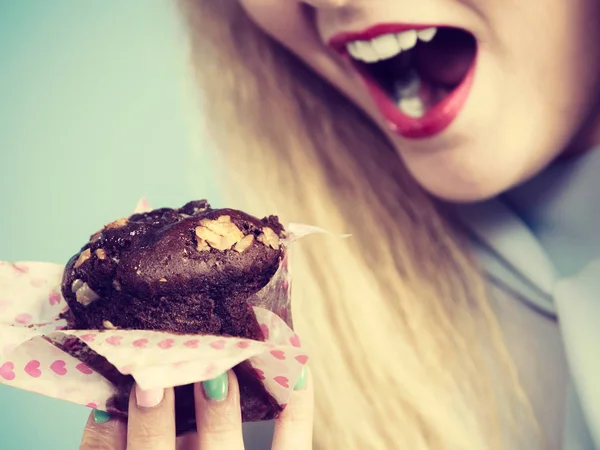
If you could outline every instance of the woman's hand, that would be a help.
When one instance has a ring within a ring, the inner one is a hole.
[[[130,396],[128,424],[116,419],[112,420],[104,413],[95,411],[90,416],[85,429],[80,450],[244,450],[238,382],[233,372],[231,371],[211,381],[196,384],[194,388],[197,423],[197,434],[190,434],[176,439],[175,434],[174,395],[173,389],[145,392],[136,387]],[[298,383],[287,407],[276,422],[272,450],[312,450],[313,406],[313,388],[307,369]]]

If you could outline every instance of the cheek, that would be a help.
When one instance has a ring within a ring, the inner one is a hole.
[[[536,126],[551,128],[550,133],[558,134],[560,129],[565,135],[573,135],[582,122],[590,112],[590,105],[597,100],[600,77],[600,54],[597,44],[600,40],[600,0],[545,0],[543,8],[548,11],[541,15],[539,1],[530,1],[531,5],[522,7],[517,11],[522,17],[517,21],[512,13],[499,21],[498,28],[502,31],[505,42],[501,48],[491,49],[497,57],[500,68],[507,74],[507,83],[514,83],[515,90],[520,89],[524,99],[533,104],[523,106],[535,109],[537,104],[545,110],[545,120]]]
[[[302,41],[298,39],[307,37],[306,32],[306,27],[302,16],[302,12],[300,6],[297,1],[287,0],[240,0],[240,3],[250,18],[261,28],[269,34],[285,44],[294,43],[299,47],[303,47]]]
[[[334,86],[370,115],[376,115],[373,106],[365,95],[356,88],[357,84],[361,82],[356,76],[353,71],[349,71],[345,62],[322,42],[316,24],[297,0],[240,0],[242,6],[252,20],[266,33],[275,39],[297,56],[322,77]]]
[[[266,33],[278,41],[310,65],[321,72],[323,68],[318,66],[325,50],[318,37],[316,30],[298,1],[288,0],[241,0],[242,6],[251,19]]]

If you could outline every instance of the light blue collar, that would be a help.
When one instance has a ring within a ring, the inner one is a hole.
[[[543,247],[561,275],[566,276],[574,274],[580,270],[591,260],[600,256],[600,147],[591,150],[579,157],[557,162],[530,181],[505,194],[503,200],[525,223]]]
[[[492,279],[503,287],[509,289],[530,306],[546,315],[555,316],[555,311],[552,295],[554,283],[558,275],[547,253],[524,222],[517,216],[500,200],[495,199],[483,203],[471,205],[461,205],[457,210],[459,218],[473,239],[475,253]]]
[[[492,280],[516,297],[541,313],[558,318],[561,329],[574,387],[585,413],[578,410],[568,411],[566,436],[570,435],[573,423],[586,421],[590,434],[582,437],[588,444],[581,446],[565,441],[565,450],[594,449],[591,436],[596,439],[596,446],[600,449],[600,258],[596,263],[587,265],[592,260],[600,257],[600,149],[594,149],[576,160],[558,163],[531,181],[499,198],[482,203],[456,207],[459,218],[473,239],[476,253]]]

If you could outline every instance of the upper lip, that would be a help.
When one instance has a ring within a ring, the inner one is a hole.
[[[329,46],[338,52],[343,54],[347,52],[347,44],[358,41],[367,41],[382,35],[392,33],[399,33],[410,30],[420,30],[430,28],[439,28],[442,26],[435,24],[413,24],[391,23],[383,23],[368,28],[361,31],[351,31],[341,32],[331,37],[328,42]]]

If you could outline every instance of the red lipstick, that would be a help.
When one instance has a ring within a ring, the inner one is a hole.
[[[418,31],[423,29],[432,28],[440,28],[436,25],[410,24],[379,24],[361,31],[353,32],[344,32],[334,35],[329,41],[329,46],[331,47],[341,54],[347,54],[346,44],[357,41],[368,41],[382,35],[394,33],[400,33],[404,31],[414,30]]]
[[[387,122],[392,131],[407,139],[422,139],[434,137],[444,131],[459,115],[467,99],[474,81],[477,57],[476,50],[472,61],[464,77],[441,101],[432,107],[421,117],[412,117],[402,112],[391,97],[369,73],[364,64],[360,64],[349,55],[347,48],[347,44],[358,41],[368,41],[382,35],[399,33],[410,30],[420,30],[434,27],[439,29],[441,27],[435,25],[395,24],[381,24],[359,32],[349,32],[341,33],[331,38],[329,45],[339,53],[351,61],[362,79],[375,104]]]

